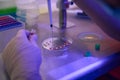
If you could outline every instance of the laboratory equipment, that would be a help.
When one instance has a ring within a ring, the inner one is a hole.
[[[103,40],[104,42],[104,36],[98,33],[94,32],[81,32],[83,33],[79,33],[78,38],[78,39],[86,45],[86,49],[83,50],[84,54],[85,55],[89,53],[87,52],[95,53],[96,54],[97,53],[98,55],[101,50],[101,45]]]
[[[81,42],[81,41],[78,37],[79,34],[85,32],[96,32],[100,34],[101,35],[105,35],[105,33],[100,30],[99,31],[99,27],[91,21],[87,20],[80,19],[76,19],[76,17],[72,17],[75,15],[68,14],[69,20],[76,24],[76,26],[71,29],[67,29],[68,32],[70,36],[74,42],[69,48],[69,50],[67,50],[67,57],[65,58],[61,58],[57,56],[52,56],[55,54],[50,54],[53,50],[47,50],[43,48],[41,48],[42,59],[42,63],[40,67],[41,67],[40,73],[41,73],[42,80],[61,80],[59,79],[67,80],[71,79],[74,80],[76,79],[76,76],[82,78],[80,77],[87,78],[86,80],[90,80],[88,79],[94,80],[92,79],[91,79],[91,75],[94,78],[93,76],[97,74],[97,76],[104,73],[106,69],[108,67],[109,68],[111,68],[110,64],[111,66],[111,64],[117,63],[120,60],[113,61],[112,59],[113,63],[111,63],[111,61],[109,66],[105,64],[110,63],[108,62],[106,62],[106,60],[100,58],[107,58],[105,57],[114,53],[113,48],[116,49],[116,48],[114,47],[118,45],[118,48],[119,46],[118,42],[117,42],[114,40],[110,39],[110,38],[105,41],[101,44],[101,48],[99,52],[100,53],[95,53],[95,54],[91,52],[91,56],[88,55],[90,54],[86,51],[85,51],[88,57],[86,57],[82,51],[84,50],[84,46],[86,47],[90,46],[91,48],[91,45],[86,46],[83,42]],[[47,27],[46,23],[50,23],[48,21],[48,14],[41,14],[41,22],[43,21],[44,23],[44,25],[40,24],[39,28],[38,29],[39,34],[37,35],[40,37],[39,40],[39,46],[41,46],[41,44],[43,41],[48,39],[48,36],[51,37],[50,32],[51,34],[51,30],[50,27]],[[59,12],[55,11],[57,12],[53,12],[53,18],[57,19],[57,20],[59,19],[55,17],[59,16],[56,14]],[[66,79],[65,78],[63,79],[63,77],[70,76],[68,75],[73,75]],[[120,57],[118,54],[117,56],[118,57],[114,59],[120,59],[119,57]],[[55,30],[52,30],[57,32],[56,28],[52,27]],[[101,67],[106,68],[101,70]],[[92,47],[95,51],[95,46],[93,47]],[[58,53],[57,49],[56,51],[55,49],[56,53]],[[107,67],[102,67],[105,65],[106,65]],[[113,44],[111,45],[110,43],[112,42]],[[107,38],[107,35],[104,37]],[[118,50],[115,50],[115,51],[116,52]],[[120,48],[117,49],[119,50],[120,49]],[[46,52],[43,51],[46,50]],[[94,74],[91,73],[93,72]],[[104,64],[104,60],[105,62]],[[88,76],[90,77],[87,77]]]
[[[22,0],[16,0],[17,12],[17,17],[18,15],[17,19],[22,21],[26,23],[26,27],[27,29],[34,28],[36,25],[37,24],[40,13],[39,14],[39,9],[38,4],[39,6],[38,0],[26,0],[28,1]]]
[[[113,39],[112,39],[99,29],[99,27],[90,20],[82,19],[77,19],[76,17],[72,17],[75,15],[68,14],[69,20],[74,22],[77,25],[71,29],[67,29],[67,31],[70,36],[70,38],[75,42],[70,45],[69,49],[64,51],[54,50],[50,50],[42,48],[41,47],[42,58],[43,56],[42,62],[43,60],[41,67],[41,75],[43,80],[49,80],[47,79],[54,80],[69,80],[82,79],[89,80],[89,79],[93,80],[97,77],[112,69],[112,67],[116,65],[117,63],[120,64],[119,62],[120,58],[119,53],[116,55],[116,52],[120,50],[120,42]],[[40,46],[44,39],[46,40],[50,38],[46,38],[49,36],[50,31],[49,27],[46,27],[41,24],[40,25],[38,31],[40,32],[39,36],[40,36],[39,42]],[[100,43],[100,50],[98,51],[95,50],[95,47],[96,41],[98,45],[99,40],[103,42]],[[48,18],[48,14],[43,14],[41,17],[42,20],[46,22]],[[64,53],[62,52],[66,52],[67,55],[64,57],[58,54],[59,52]],[[58,15],[56,14],[59,12],[55,11],[57,12],[53,12],[53,18],[55,18],[55,20]],[[57,29],[53,27],[55,29],[52,31],[57,32]],[[54,53],[56,54],[52,54],[52,52]],[[85,44],[89,43],[88,44],[88,45]],[[111,57],[111,58],[108,57],[112,56]],[[82,39],[79,38],[81,37]],[[115,56],[112,55],[114,55],[115,53]],[[44,25],[46,25],[45,23]],[[57,53],[57,57],[56,55]]]
[[[55,35],[53,33],[53,29],[54,25],[52,19],[52,13],[51,4],[51,0],[46,1],[48,2],[49,17],[50,21],[51,33],[51,38],[49,38],[43,41],[42,45],[45,49],[50,50],[66,50],[68,47],[69,46],[72,44],[72,39],[68,39],[66,36],[66,32],[67,20],[67,11],[66,11],[69,5],[69,4],[68,0],[58,0],[57,5],[57,6],[59,9],[59,23],[58,36],[56,37],[52,36]]]
[[[84,79],[89,80],[89,79],[93,80],[96,77],[102,74],[111,69],[111,67],[116,66],[115,65],[116,63],[120,64],[119,62],[120,58],[120,54],[119,53],[116,55],[114,56],[110,54],[115,54],[116,51],[117,53],[117,49],[120,50],[119,42],[113,39],[112,39],[106,35],[106,36],[104,37],[108,39],[101,44],[99,45],[102,45],[100,50],[100,54],[95,54],[91,53],[92,57],[88,55],[88,57],[84,57],[82,52],[84,44],[81,41],[78,37],[79,33],[91,31],[100,33],[100,35],[105,35],[105,33],[100,30],[99,30],[98,26],[93,23],[93,22],[86,20],[78,19],[80,20],[75,19],[72,17],[73,18],[69,18],[77,25],[72,29],[69,29],[69,33],[74,41],[74,44],[72,44],[67,58],[61,59],[57,57],[57,58],[49,56],[44,56],[45,55],[45,52],[42,52],[42,48],[41,51],[43,57],[44,55],[43,59],[41,60],[43,61],[41,67],[43,69],[39,70],[41,71],[42,79],[43,77],[47,78],[42,80],[57,80],[61,79],[66,80],[71,79],[73,80],[79,77],[79,79]],[[38,31],[41,33],[46,33],[44,34],[50,35],[46,32],[50,31],[48,29],[42,30],[45,28],[40,27]],[[39,33],[40,40],[39,40],[40,42],[44,40],[46,37],[46,35],[42,34],[41,36]],[[46,18],[48,14],[44,14],[41,19],[46,20],[48,18]],[[5,30],[8,31],[11,33],[16,28],[9,30]],[[8,37],[10,36],[7,33]],[[90,40],[90,37],[86,38],[88,39],[89,38]],[[1,38],[2,42],[4,41]],[[111,56],[111,58],[107,57],[110,56]],[[85,53],[89,54],[88,52]],[[118,48],[115,47],[118,46]],[[71,17],[70,15],[69,17]],[[90,46],[89,44],[88,46]],[[92,48],[94,48],[93,46]],[[41,24],[40,25],[41,27]],[[49,54],[49,51],[48,52]],[[112,63],[112,66],[111,65]]]

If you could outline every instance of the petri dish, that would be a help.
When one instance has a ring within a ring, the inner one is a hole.
[[[67,49],[68,49],[68,47],[72,44],[72,40],[70,39],[62,38],[56,37],[52,37],[54,38],[49,38],[43,41],[42,44],[43,48],[44,48],[50,51],[63,51]]]

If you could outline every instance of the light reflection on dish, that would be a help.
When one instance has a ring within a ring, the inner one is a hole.
[[[102,40],[102,36],[99,34],[92,32],[83,32],[85,33],[80,33],[78,36],[79,39],[83,41],[95,41]]]

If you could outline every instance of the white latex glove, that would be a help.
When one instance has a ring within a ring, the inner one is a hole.
[[[30,35],[30,33],[29,32],[22,29],[23,30],[18,31],[17,35],[10,41],[4,50],[2,55],[4,63],[6,70],[7,73],[10,79],[11,80],[40,80],[39,70],[41,62],[41,55],[40,50],[37,44],[36,43],[37,36],[34,34]]]

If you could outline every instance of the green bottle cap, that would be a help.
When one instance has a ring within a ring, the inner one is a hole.
[[[85,53],[85,57],[89,57],[92,56],[90,51],[88,51]]]
[[[95,49],[96,51],[100,51],[100,44],[95,44]]]

